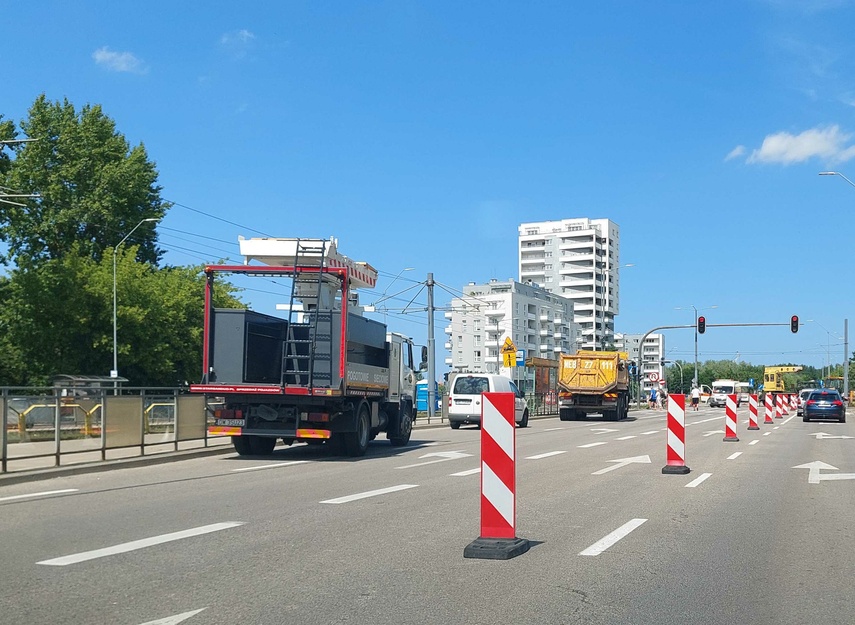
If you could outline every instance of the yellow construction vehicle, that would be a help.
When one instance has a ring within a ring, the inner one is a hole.
[[[764,370],[764,381],[763,390],[767,393],[771,393],[786,392],[785,388],[783,374],[788,373],[794,373],[802,370],[802,366],[775,366],[771,367],[767,366]]]

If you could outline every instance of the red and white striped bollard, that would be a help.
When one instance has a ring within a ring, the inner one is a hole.
[[[775,394],[775,419],[783,419],[783,396],[780,394]]]
[[[760,429],[757,421],[758,417],[758,395],[754,394],[749,394],[749,423],[748,430],[758,430]]]
[[[662,474],[689,474],[690,468],[685,463],[685,395],[675,393],[668,396],[666,463],[662,470]]]
[[[727,396],[726,404],[725,435],[723,441],[728,442],[737,442],[740,440],[737,436],[737,412],[736,414],[737,395],[731,394]]]
[[[773,396],[771,393],[767,393],[764,400],[765,414],[764,424],[773,424],[774,422],[772,418],[773,412],[774,414]]]

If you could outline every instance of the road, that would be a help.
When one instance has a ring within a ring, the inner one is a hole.
[[[463,549],[479,532],[479,429],[418,429],[415,442],[403,450],[375,440],[365,459],[342,459],[305,446],[279,449],[269,458],[240,458],[229,455],[5,486],[0,491],[0,613],[5,623],[215,624],[260,623],[493,624],[497,623],[674,624],[851,624],[851,581],[855,575],[852,515],[855,503],[855,437],[852,425],[784,418],[747,432],[747,411],[740,410],[738,442],[723,442],[724,410],[706,408],[686,414],[686,475],[665,475],[665,412],[643,410],[624,422],[538,420],[517,433],[517,535],[533,541],[530,552],[509,561],[463,559]],[[600,542],[621,528],[620,538]]]

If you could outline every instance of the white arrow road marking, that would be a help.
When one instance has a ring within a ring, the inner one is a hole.
[[[328,500],[321,501],[320,503],[331,504],[337,504],[346,503],[362,499],[417,487],[419,485],[403,484],[396,486],[359,493]]]
[[[177,532],[152,537],[95,550],[38,562],[37,564],[52,566],[64,566],[90,560],[144,548],[165,543],[232,528],[244,524],[241,522],[227,522],[208,525]]]
[[[711,473],[703,473],[695,479],[689,483],[684,486],[690,488],[694,488],[698,486],[712,475]]]
[[[610,433],[620,431],[616,429],[604,428],[593,428],[589,431],[600,433]]]
[[[47,496],[72,492],[78,492],[78,489],[61,489],[63,490],[46,491],[34,493],[4,497],[0,498],[0,502],[30,498]]]
[[[726,432],[717,430],[715,431],[706,431],[703,435],[703,437],[706,437],[717,434],[723,434]]]
[[[809,469],[808,483],[813,484],[818,484],[823,480],[850,480],[855,479],[855,473],[839,474],[822,474],[820,470],[839,470],[838,468],[820,461],[813,462],[800,465],[791,468],[800,469],[805,468]]]
[[[820,433],[809,434],[809,436],[815,436],[817,440],[830,439],[851,439],[855,437],[843,435],[832,435],[822,432],[818,432]]]
[[[471,454],[460,451],[449,451],[447,452],[434,452],[420,456],[420,458],[438,458],[435,460],[431,460],[424,462],[397,467],[397,469],[404,469],[428,465],[472,456]]]
[[[628,465],[634,463],[651,463],[651,458],[647,455],[642,456],[612,460],[608,462],[615,462],[616,464],[592,473],[592,475],[600,475]]]
[[[581,556],[597,556],[636,529],[642,525],[648,519],[633,519],[595,543],[578,554]]]
[[[175,625],[205,610],[206,608],[196,610],[187,612],[144,623],[141,625]]]
[[[565,451],[551,451],[553,452],[548,452],[524,458],[526,459],[535,460],[562,454],[567,452]]]
[[[452,476],[466,476],[476,474],[481,472],[481,468],[480,467],[478,468],[472,469],[451,474],[449,475]]]
[[[731,455],[727,457],[727,460],[732,460],[738,458],[744,452],[736,452]]]
[[[250,471],[284,467],[293,465],[300,464],[308,463],[310,461],[303,460],[298,461],[290,461],[273,464],[264,465],[247,467],[239,468],[230,470],[233,472],[243,472]]]
[[[594,442],[596,443],[592,443],[583,445],[579,445],[578,448],[590,448],[606,444],[606,442]]]

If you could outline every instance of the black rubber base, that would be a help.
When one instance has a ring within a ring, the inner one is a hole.
[[[690,468],[684,465],[680,466],[672,465],[667,465],[662,468],[662,474],[684,475],[690,473]]]
[[[479,537],[464,548],[464,558],[472,558],[498,560],[507,560],[523,554],[529,550],[530,544],[528,540],[519,538],[507,539],[479,538]]]
[[[739,442],[739,438],[737,437],[726,437],[722,439],[725,442]]]
[[[759,426],[750,426],[746,429],[751,430],[758,430],[760,429]]]

